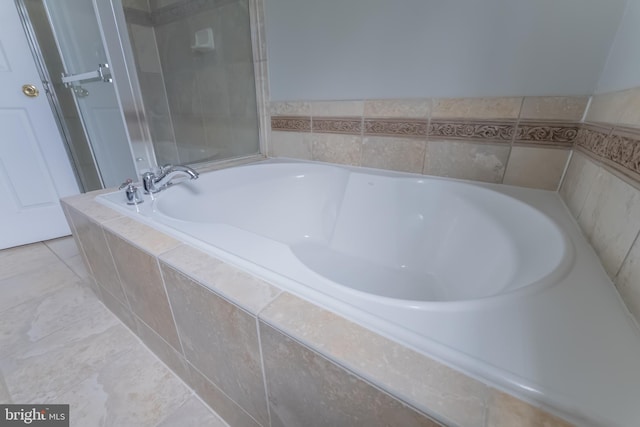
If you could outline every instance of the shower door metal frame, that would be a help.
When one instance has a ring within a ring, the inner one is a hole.
[[[122,0],[112,0],[108,2],[103,0],[92,0],[100,29],[116,93],[128,136],[135,167],[139,177],[146,171],[154,170],[158,167],[147,118],[145,113],[142,92],[136,69],[135,60],[125,18]]]

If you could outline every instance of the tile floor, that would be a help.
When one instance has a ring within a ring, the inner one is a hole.
[[[195,396],[193,392],[143,345],[93,294],[86,282],[89,278],[73,238],[68,237],[0,251],[0,403],[70,403],[70,425],[80,427],[105,426],[130,427],[196,427],[223,427],[228,426]]]

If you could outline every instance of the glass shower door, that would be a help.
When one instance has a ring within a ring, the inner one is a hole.
[[[92,0],[43,0],[46,10],[64,66],[66,75],[63,79],[73,94],[80,113],[85,131],[88,137],[96,164],[105,186],[110,187],[118,185],[127,178],[136,178],[136,171],[127,133],[114,87],[110,80],[107,57]]]

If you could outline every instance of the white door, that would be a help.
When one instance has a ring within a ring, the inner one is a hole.
[[[117,186],[128,178],[136,179],[136,172],[132,154],[115,90],[114,84],[101,81],[83,81],[74,83],[74,94],[97,165],[105,187]],[[57,44],[67,74],[81,74],[97,70],[99,65],[108,63],[98,22],[92,0],[43,0]]]
[[[68,235],[70,231],[59,203],[59,198],[79,193],[75,177],[32,57],[17,11],[13,1],[0,1],[0,249]],[[23,93],[22,85],[33,84],[40,92],[38,96],[30,97]]]

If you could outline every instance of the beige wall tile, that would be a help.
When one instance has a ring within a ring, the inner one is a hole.
[[[610,277],[615,277],[640,229],[640,192],[602,167],[585,201],[584,206],[578,218],[578,222],[601,259],[604,267]]]
[[[581,121],[589,99],[588,96],[577,97],[555,96],[540,96],[538,97],[525,97],[520,114],[520,119],[539,119],[552,120]]]
[[[431,117],[439,119],[446,118],[487,119],[517,119],[520,112],[523,97],[497,97],[495,98],[442,98],[434,99],[434,101]]]
[[[640,240],[636,238],[635,242],[625,260],[615,281],[618,289],[629,310],[640,325]]]
[[[268,416],[255,317],[171,268],[163,265],[163,273],[187,360],[233,400],[263,425],[268,425]]]
[[[574,150],[570,161],[562,184],[560,190],[560,194],[575,218],[578,218],[582,209],[584,202],[599,171],[599,166],[595,164],[592,160],[578,150]]]
[[[518,146],[512,148],[509,158],[503,181],[504,184],[557,191],[571,150],[536,147],[522,147]]]
[[[339,316],[287,293],[283,294],[260,314],[261,319],[301,342],[359,375],[368,379],[390,393],[438,419],[462,426],[481,426],[485,416],[485,401],[488,389],[485,385],[456,371],[378,335]]]
[[[149,326],[154,330],[177,350],[181,349],[173,317],[156,258],[129,243],[110,232],[105,231],[106,238],[114,258],[124,291],[132,311]]]
[[[273,116],[311,116],[311,103],[303,101],[281,101],[277,102],[275,101],[270,103],[270,114]]]
[[[95,222],[100,224],[106,221],[112,220],[123,216],[123,215],[95,201],[94,199],[96,195],[115,191],[115,189],[107,189],[84,194],[73,198],[63,199],[69,202],[68,205],[74,208],[78,211],[88,216]]]
[[[510,147],[506,145],[498,145],[452,141],[439,141],[435,140],[428,142],[427,150],[428,154],[425,164],[424,174],[497,183],[502,181],[503,176],[509,154]]]
[[[404,138],[380,137],[364,137],[361,166],[406,172],[419,173],[423,170],[427,144],[425,140],[420,140]]]
[[[435,422],[370,385],[342,368],[310,350],[267,325],[260,322],[260,333],[269,397],[272,427],[354,426],[358,425],[371,427],[396,425],[405,427],[416,426],[438,426]]]
[[[615,124],[618,123],[624,111],[627,95],[626,91],[618,91],[607,93],[594,95],[589,106],[585,119],[588,122],[603,122]]]
[[[358,166],[361,164],[362,152],[362,137],[353,135],[329,134],[313,134],[312,139],[312,159],[319,161]]]
[[[310,101],[311,109],[311,113],[312,117],[362,117],[364,112],[364,101]]]
[[[115,316],[119,318],[122,323],[136,334],[137,328],[135,317],[128,306],[128,303],[123,303],[118,300],[108,291],[98,285],[100,292],[100,298],[102,302]]]
[[[123,217],[115,220],[104,223],[103,227],[107,230],[132,243],[137,246],[154,255],[158,255],[180,245],[179,241],[170,237],[169,236],[131,218],[127,217]]]
[[[364,116],[371,118],[419,118],[426,119],[429,117],[431,108],[431,99],[380,99],[378,100],[365,100],[364,105]]]
[[[625,91],[625,98],[623,110],[621,115],[619,119],[619,123],[627,126],[640,127],[640,88],[633,88]]]
[[[262,280],[221,261],[197,249],[183,245],[161,256],[161,262],[184,273],[217,292],[251,313],[256,314],[277,296],[281,291]]]
[[[82,247],[86,255],[93,276],[100,286],[104,288],[123,304],[127,301],[109,248],[102,229],[99,225],[94,223],[85,216],[71,208],[69,214],[72,220]]]
[[[487,427],[504,427],[525,426],[556,427],[571,427],[572,424],[546,412],[534,407],[511,396],[492,389],[488,412]]]
[[[309,133],[287,132],[272,131],[268,151],[268,155],[271,157],[283,157],[294,158],[304,160],[312,160],[312,135]]]
[[[212,383],[201,373],[191,365],[189,363],[190,373],[190,382],[188,383],[202,400],[208,405],[230,426],[262,427],[254,419],[235,402],[222,392],[216,385]]]
[[[137,317],[135,320],[136,326],[135,332],[147,347],[167,366],[186,383],[189,383],[190,377],[189,367],[186,360],[181,352],[176,350],[153,330]]]

